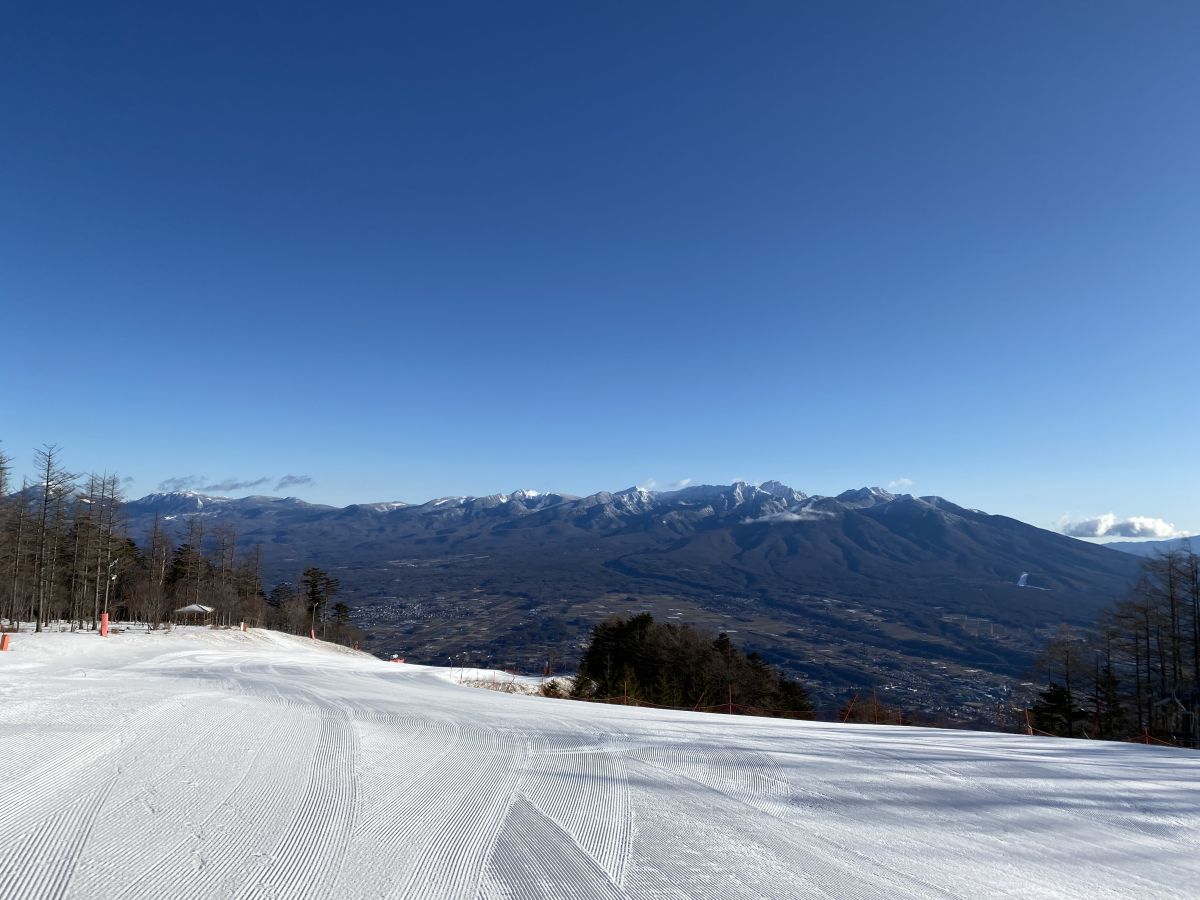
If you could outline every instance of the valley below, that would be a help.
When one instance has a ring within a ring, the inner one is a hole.
[[[660,621],[685,623],[717,633],[726,632],[736,643],[803,679],[818,709],[828,717],[857,692],[875,692],[890,705],[937,723],[995,723],[998,707],[1026,701],[1020,685],[1033,661],[1030,644],[1046,640],[1054,630],[1048,623],[1040,629],[999,625],[990,619],[947,612],[944,607],[902,616],[894,611],[840,598],[799,596],[780,602],[728,595],[701,597],[661,594],[608,594],[595,597],[547,599],[470,591],[357,601],[356,618],[369,637],[365,648],[384,656],[396,655],[431,664],[475,665],[527,672],[571,670],[593,626],[613,616],[623,617],[648,612]]]

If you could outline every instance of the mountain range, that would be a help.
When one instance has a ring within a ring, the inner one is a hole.
[[[1149,557],[1156,556],[1162,553],[1183,550],[1200,549],[1200,536],[1184,536],[1180,537],[1158,540],[1126,541],[1112,541],[1105,544],[1107,547],[1142,557]]]
[[[525,490],[482,497],[444,497],[421,504],[393,502],[333,507],[274,497],[220,498],[191,493],[153,494],[126,505],[132,532],[146,534],[156,516],[169,525],[191,518],[236,529],[241,545],[261,545],[267,582],[297,578],[299,568],[313,563],[336,573],[373,649],[427,661],[461,658],[525,667],[572,664],[591,626],[611,614],[649,610],[657,616],[728,631],[743,644],[831,693],[867,684],[931,692],[939,704],[983,703],[1026,670],[1041,641],[1061,622],[1088,623],[1101,608],[1126,593],[1138,574],[1138,558],[933,496],[916,497],[871,487],[815,497],[775,481],[762,484],[700,485],[662,493],[636,487],[582,497]]]

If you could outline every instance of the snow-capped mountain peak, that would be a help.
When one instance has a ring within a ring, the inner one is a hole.
[[[836,500],[845,507],[857,509],[868,508],[896,500],[897,496],[879,487],[863,487],[858,489],[848,490],[836,496]]]

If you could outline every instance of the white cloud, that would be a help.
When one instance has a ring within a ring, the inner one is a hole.
[[[640,489],[647,491],[654,491],[657,487],[657,481],[653,478],[648,478],[636,486]]]
[[[675,490],[680,490],[692,484],[693,479],[689,478],[684,478],[675,482],[668,486],[668,490],[674,491]]]
[[[1187,536],[1188,532],[1177,529],[1174,525],[1160,518],[1141,516],[1135,516],[1119,519],[1111,512],[1106,514],[1074,522],[1062,521],[1061,531],[1065,534],[1076,537],[1112,537],[1164,539]]]
[[[889,491],[903,491],[913,486],[913,480],[907,477],[900,477],[889,482],[888,487]]]

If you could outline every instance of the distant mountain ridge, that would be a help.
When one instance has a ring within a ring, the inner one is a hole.
[[[1194,549],[1200,551],[1200,536],[1185,536],[1169,539],[1141,541],[1117,541],[1107,542],[1103,546],[1141,557],[1150,557],[1165,552],[1187,549]]]
[[[375,551],[403,551],[421,555],[454,547],[521,553],[535,546],[569,556],[573,545],[600,537],[614,550],[608,569],[636,566],[651,580],[679,581],[679,573],[669,573],[671,559],[690,571],[704,566],[725,590],[732,570],[741,571],[739,590],[812,590],[816,584],[843,594],[858,581],[893,582],[884,593],[905,589],[895,581],[896,570],[917,568],[924,579],[939,572],[960,582],[1002,586],[1028,571],[1040,586],[1073,593],[1090,590],[1108,598],[1116,587],[1102,583],[1115,578],[1123,588],[1131,567],[1127,556],[1115,550],[958,505],[940,497],[890,493],[878,487],[849,490],[834,497],[809,495],[774,480],[763,484],[697,485],[667,492],[635,487],[585,496],[521,490],[506,494],[439,497],[420,504],[393,502],[355,504],[339,508],[286,497],[250,496],[236,499],[184,492],[154,494],[125,504],[133,532],[145,534],[156,515],[166,522],[192,517],[237,528],[241,542],[262,544],[269,561],[279,556],[271,550],[312,545],[309,552],[318,559],[335,550],[361,563]]]
[[[393,502],[355,504],[340,508],[275,497],[220,498],[191,493],[156,494],[125,504],[133,534],[147,534],[156,515],[168,525],[196,516],[206,525],[236,528],[240,545],[260,544],[267,582],[298,578],[300,566],[313,563],[334,571],[376,648],[400,648],[418,662],[468,651],[537,667],[549,655],[570,660],[593,623],[612,613],[641,610],[736,632],[747,646],[792,669],[835,686],[902,672],[907,666],[956,664],[1011,675],[1022,671],[1048,631],[1064,620],[1083,624],[1129,589],[1139,572],[1136,556],[936,498],[891,493],[875,486],[818,497],[774,481],[761,484],[697,485],[664,492],[635,487],[584,496],[523,490],[480,497],[443,497],[416,504]],[[1023,572],[1032,588],[1017,586]]]
[[[344,508],[312,503],[297,498],[256,495],[234,498],[184,491],[151,494],[126,504],[127,510],[136,521],[155,514],[173,518],[182,515],[198,515],[208,518],[234,518],[248,513],[256,517],[267,511],[288,510],[301,517],[316,517],[323,514],[392,513],[404,512],[407,516],[437,516],[467,519],[504,507],[507,515],[532,513],[552,508],[581,511],[602,508],[619,516],[657,511],[726,515],[738,510],[745,513],[745,522],[778,517],[783,522],[789,514],[800,520],[827,516],[840,510],[862,510],[899,502],[914,502],[936,508],[962,510],[938,496],[915,497],[908,494],[893,494],[878,487],[850,489],[834,497],[807,494],[774,480],[759,484],[738,481],[730,485],[694,485],[671,491],[656,491],[636,486],[613,492],[603,491],[586,496],[524,490],[481,496],[443,496],[417,504],[400,501],[352,504]]]

